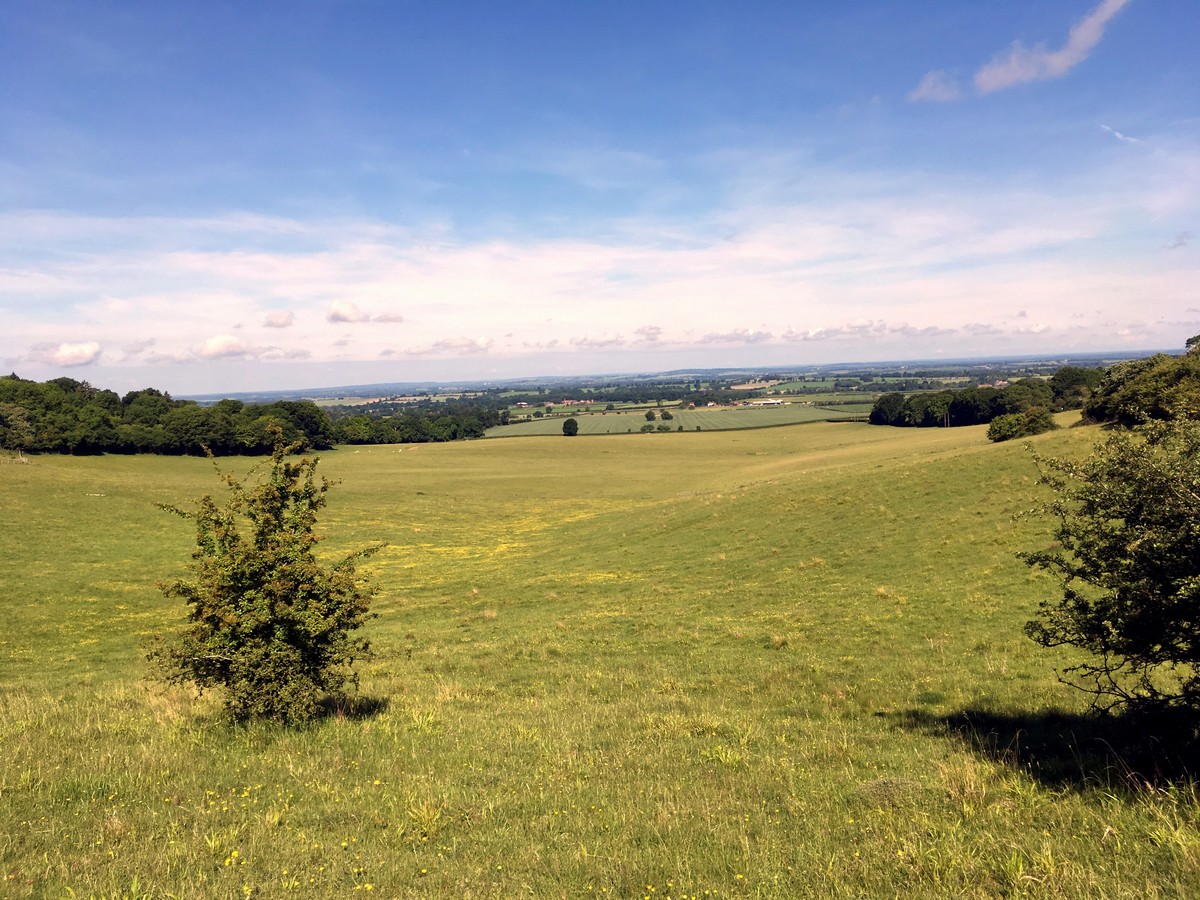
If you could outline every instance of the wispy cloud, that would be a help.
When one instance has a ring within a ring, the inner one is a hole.
[[[1129,0],[1103,0],[1071,28],[1066,43],[1058,50],[1049,50],[1043,42],[1031,48],[1018,41],[1014,42],[1006,52],[999,55],[976,72],[974,79],[975,87],[984,94],[1011,87],[1018,84],[1061,77],[1087,58],[1103,37],[1105,28],[1111,19],[1128,4]]]
[[[1192,238],[1191,232],[1186,230],[1179,233],[1170,241],[1164,246],[1164,249],[1173,250],[1184,248],[1191,242]]]
[[[490,339],[462,337],[441,339],[426,346],[408,349],[405,353],[410,356],[423,356],[427,355],[446,356],[476,355],[487,353],[492,347],[494,342]]]
[[[1127,135],[1108,126],[1102,124],[1100,127],[1106,132],[1110,134],[1118,140],[1128,143],[1135,144],[1144,144],[1145,142],[1140,139]]]
[[[731,331],[720,333],[709,333],[700,338],[699,344],[759,344],[771,340],[772,336],[771,332],[748,329],[736,329]]]
[[[1141,236],[1164,220],[1188,224],[1198,208],[1195,156],[1175,152],[1156,134],[1157,151],[1136,168],[1107,169],[1049,189],[1011,182],[910,174],[902,182],[882,174],[804,167],[793,157],[727,156],[724,203],[699,215],[646,215],[607,222],[600,235],[467,237],[431,227],[424,233],[383,228],[371,220],[282,221],[231,216],[230,221],[56,217],[48,213],[0,213],[0,272],[22,273],[0,289],[0,363],[28,377],[49,377],[75,359],[132,371],[179,362],[197,374],[267,360],[312,359],[315,383],[328,383],[330,366],[381,364],[364,382],[450,369],[441,361],[465,360],[463,370],[505,365],[513,372],[577,366],[655,367],[666,358],[825,360],[929,353],[1041,349],[1028,335],[1016,338],[1014,313],[1035,301],[1044,340],[1094,346],[1125,327],[1138,298],[1157,297],[1167,312],[1193,302],[1197,268],[1190,253],[1162,254],[1152,272],[1145,269],[1145,241],[1124,240],[1134,222]],[[97,350],[51,358],[64,337],[75,344],[95,341]],[[1071,317],[1085,309],[1088,323],[1111,319],[1121,323],[1100,335]],[[132,386],[154,381],[146,372]]]
[[[935,70],[927,73],[913,90],[908,93],[907,98],[910,102],[952,102],[961,99],[962,91],[955,79],[942,70]]]

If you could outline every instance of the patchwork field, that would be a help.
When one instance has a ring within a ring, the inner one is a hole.
[[[320,469],[338,482],[321,525],[331,555],[379,539],[389,546],[370,561],[380,617],[368,626],[378,655],[363,667],[361,707],[301,730],[225,725],[216,699],[147,683],[139,645],[183,618],[154,582],[180,574],[192,547],[189,524],[154,508],[219,490],[210,462],[194,459],[41,457],[0,467],[0,605],[0,897],[217,897],[340,896],[358,892],[411,897],[1188,897],[1200,894],[1200,834],[1192,788],[1131,783],[1084,745],[1092,731],[1080,698],[1057,683],[1053,667],[1065,661],[1026,640],[1020,627],[1053,585],[1013,556],[1049,540],[1046,522],[1012,517],[1036,502],[1036,468],[1022,446],[987,443],[984,428],[897,430],[844,422],[747,431],[567,438],[345,449],[324,453]],[[1043,452],[1083,453],[1098,433],[1076,428],[1035,439]]]
[[[601,412],[557,413],[553,416],[491,428],[487,433],[487,437],[507,437],[541,435],[562,435],[562,423],[566,417],[574,417],[578,423],[580,435],[620,434],[637,434],[645,424],[666,425],[671,432],[733,430],[825,421],[864,419],[870,413],[872,402],[855,404],[842,403],[818,406],[798,403],[763,407],[726,407],[695,409],[667,409],[673,418],[666,421],[659,419],[649,422],[645,417],[646,409]]]

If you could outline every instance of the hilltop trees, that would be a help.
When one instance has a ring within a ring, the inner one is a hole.
[[[204,454],[206,448],[216,456],[268,454],[272,451],[271,425],[280,428],[288,442],[299,442],[304,449],[327,449],[332,446],[333,430],[326,413],[310,401],[283,401],[262,406],[228,399],[210,406],[174,399],[167,393],[151,388],[129,392],[122,398],[112,391],[98,389],[87,383],[64,377],[38,384],[13,375],[0,377],[0,448],[35,452],[83,454],[116,453]]]
[[[147,654],[161,678],[170,683],[191,683],[202,689],[221,688],[226,709],[235,720],[262,719],[294,724],[314,717],[323,698],[341,696],[347,684],[357,683],[351,665],[369,651],[368,641],[352,634],[372,616],[367,609],[372,592],[357,576],[356,563],[380,548],[376,547],[353,553],[328,568],[316,558],[313,528],[330,484],[315,479],[316,457],[287,462],[286,454],[299,448],[283,444],[281,430],[273,428],[276,442],[266,476],[251,484],[224,473],[229,499],[221,506],[208,495],[200,499],[195,512],[163,507],[196,523],[196,544],[189,578],[159,585],[167,596],[183,599],[189,607],[189,624],[181,633],[161,641]]]
[[[1043,469],[1042,482],[1053,488],[1057,496],[1042,510],[1058,520],[1051,549],[1023,555],[1027,563],[1050,572],[1059,582],[1062,596],[1042,602],[1037,617],[1026,625],[1026,633],[1043,647],[1074,646],[1090,653],[1095,659],[1066,668],[1065,679],[1090,692],[1100,708],[1123,705],[1179,707],[1200,716],[1200,515],[1200,423],[1191,421],[1155,422],[1131,432],[1117,431],[1086,460],[1039,459]]]
[[[1183,357],[1160,354],[1111,366],[1095,393],[1083,407],[1084,416],[1094,422],[1112,422],[1129,427],[1153,420],[1200,419],[1200,342],[1193,338],[1188,340],[1188,351]]]

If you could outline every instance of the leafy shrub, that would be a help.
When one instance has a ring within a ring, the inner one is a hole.
[[[1084,462],[1040,458],[1042,482],[1052,487],[1058,496],[1042,510],[1057,519],[1056,545],[1046,551],[1023,554],[1026,563],[1050,571],[1061,584],[1062,597],[1042,602],[1037,618],[1027,624],[1026,633],[1045,647],[1075,646],[1097,658],[1066,669],[1067,681],[1092,693],[1096,705],[1106,708],[1116,705],[1179,707],[1200,714],[1200,516],[1200,422],[1153,423],[1133,432],[1116,432]]]
[[[279,431],[268,473],[254,484],[221,474],[230,495],[221,507],[209,495],[200,499],[195,513],[168,506],[164,509],[196,522],[196,546],[189,569],[193,577],[159,585],[167,596],[181,598],[188,604],[190,624],[178,635],[160,640],[147,655],[164,681],[223,689],[225,707],[235,720],[263,719],[292,724],[313,718],[325,696],[340,697],[348,684],[358,683],[351,665],[370,651],[367,640],[351,635],[372,616],[367,609],[372,592],[358,577],[355,563],[379,549],[378,545],[352,554],[330,568],[323,567],[313,552],[318,539],[313,533],[317,513],[325,504],[329,482],[315,480],[316,457],[289,462],[285,455],[296,447],[283,445]]]
[[[992,420],[987,433],[988,439],[994,442],[1000,442],[1012,439],[1036,435],[1059,428],[1049,409],[1045,407],[1034,407],[1024,412],[1005,414]]]

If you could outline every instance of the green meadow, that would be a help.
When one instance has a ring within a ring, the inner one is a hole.
[[[330,557],[377,540],[389,545],[365,566],[379,590],[369,630],[377,655],[363,665],[359,700],[304,729],[227,725],[217,698],[147,682],[141,646],[184,616],[154,585],[182,573],[194,540],[188,523],[155,508],[220,490],[209,461],[151,457],[34,457],[28,465],[0,464],[0,897],[623,897],[1191,897],[1200,895],[1200,822],[1191,785],[1138,779],[1094,748],[1098,733],[1078,695],[1055,680],[1068,656],[1045,652],[1022,635],[1022,625],[1055,584],[1014,557],[1049,542],[1049,523],[1015,516],[1040,497],[1035,465],[1022,445],[988,443],[984,428],[894,429],[851,423],[815,423],[759,430],[588,438],[581,418],[581,436],[340,449],[323,454],[319,470],[337,482],[319,526]],[[1068,429],[1032,441],[1043,453],[1082,454],[1100,435],[1095,429]],[[250,460],[221,463],[241,473]]]

